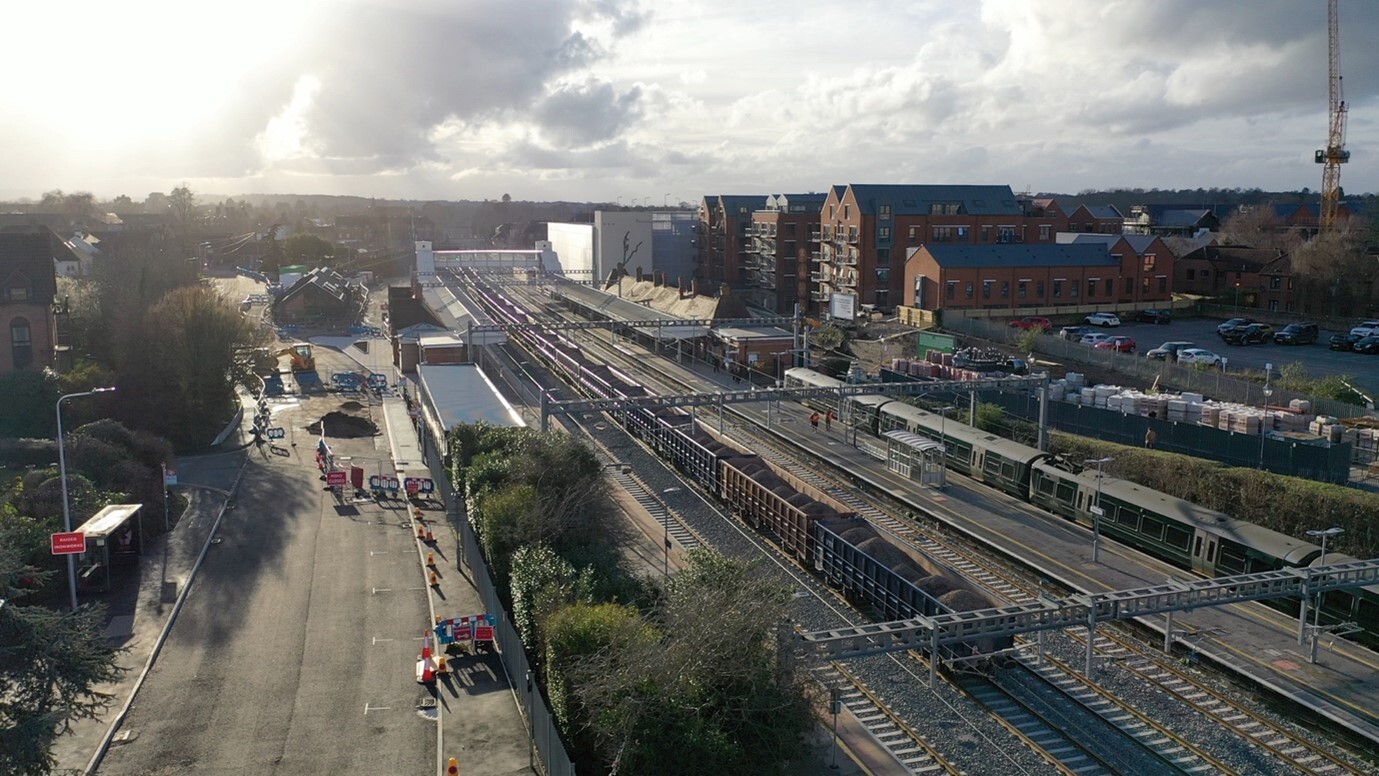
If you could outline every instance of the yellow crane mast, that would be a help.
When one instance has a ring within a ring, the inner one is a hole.
[[[1334,225],[1341,192],[1340,179],[1340,164],[1349,162],[1350,152],[1344,148],[1347,107],[1343,97],[1342,78],[1340,72],[1339,49],[1338,0],[1329,0],[1328,10],[1329,90],[1329,131],[1326,149],[1315,151],[1315,162],[1324,164],[1320,224],[1322,231],[1329,230]]]

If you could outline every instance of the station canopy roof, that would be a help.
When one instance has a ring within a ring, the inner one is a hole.
[[[521,416],[501,395],[485,374],[475,365],[423,365],[417,367],[418,378],[427,399],[446,431],[459,425],[482,422],[499,427],[517,427],[526,425]]]
[[[926,437],[905,430],[898,429],[885,432],[884,436],[906,445],[921,452],[946,452],[945,446]]]
[[[558,293],[588,310],[600,313],[615,321],[663,321],[667,324],[658,329],[642,329],[653,337],[657,333],[664,339],[690,339],[706,335],[709,327],[681,323],[684,319],[598,289],[571,283],[560,285]]]
[[[122,526],[130,517],[134,515],[142,508],[143,504],[117,504],[107,506],[89,519],[76,530],[84,534],[87,539],[108,537]]]

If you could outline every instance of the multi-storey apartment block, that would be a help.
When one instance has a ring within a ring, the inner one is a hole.
[[[700,203],[696,241],[697,277],[714,285],[726,284],[733,288],[742,288],[746,284],[745,268],[749,261],[750,238],[748,234],[752,213],[766,207],[766,195],[706,195]]]
[[[797,303],[805,313],[818,312],[817,303],[811,299],[811,267],[818,261],[821,224],[820,215],[826,194],[777,194],[767,198],[765,208],[752,213],[749,234],[751,239],[744,268],[745,282],[742,295],[749,304],[781,314],[792,314]]]

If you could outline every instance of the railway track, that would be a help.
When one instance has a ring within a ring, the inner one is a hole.
[[[817,683],[826,689],[838,691],[838,700],[883,748],[909,773],[922,775],[957,773],[962,772],[928,742],[924,736],[913,729],[872,692],[860,678],[835,661],[814,668],[812,674]]]

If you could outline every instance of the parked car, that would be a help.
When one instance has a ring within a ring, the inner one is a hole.
[[[1136,316],[1136,320],[1140,322],[1145,322],[1165,325],[1171,323],[1172,319],[1172,311],[1168,309],[1149,309],[1139,311]]]
[[[1379,320],[1368,320],[1352,328],[1349,333],[1365,336],[1379,335]]]
[[[1236,317],[1228,320],[1217,326],[1217,332],[1218,336],[1223,336],[1227,331],[1240,326],[1244,326],[1257,322],[1253,319],[1244,317]]]
[[[1085,335],[1080,339],[1080,344],[1092,347],[1094,347],[1101,342],[1109,339],[1111,335],[1100,332],[1093,332]]]
[[[1316,343],[1319,333],[1319,328],[1317,324],[1309,323],[1290,323],[1274,335],[1274,341],[1279,344],[1292,344],[1296,345]]]
[[[1351,351],[1356,343],[1365,337],[1358,334],[1347,333],[1334,335],[1330,338],[1329,345],[1329,349],[1341,351]]]
[[[1194,343],[1186,341],[1169,341],[1162,344],[1158,347],[1150,350],[1145,353],[1147,358],[1159,360],[1176,360],[1177,353],[1185,349],[1194,348],[1198,347]]]
[[[1085,321],[1088,325],[1104,327],[1117,327],[1121,325],[1120,317],[1113,313],[1106,313],[1098,312],[1086,316]]]
[[[1373,355],[1379,354],[1379,334],[1364,337],[1355,343],[1352,348],[1354,352],[1359,353]]]
[[[1243,326],[1238,326],[1229,330],[1222,334],[1222,338],[1227,344],[1236,345],[1244,345],[1269,342],[1272,338],[1274,333],[1273,328],[1267,324],[1259,323],[1254,323]]]
[[[1076,325],[1074,326],[1065,326],[1060,329],[1057,335],[1060,339],[1075,342],[1079,342],[1083,336],[1094,331],[1091,327],[1083,325]]]
[[[1013,328],[1028,329],[1040,329],[1047,331],[1052,330],[1052,323],[1048,318],[1037,316],[1027,316],[1019,319],[1010,321],[1009,327]]]
[[[1095,344],[1094,347],[1098,349],[1114,350],[1119,353],[1134,353],[1136,348],[1136,344],[1135,340],[1127,336],[1118,336],[1109,337]]]
[[[1205,364],[1211,366],[1220,367],[1222,362],[1222,357],[1208,350],[1197,348],[1189,348],[1178,351],[1177,360],[1180,365],[1184,365]]]

